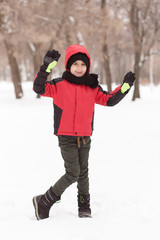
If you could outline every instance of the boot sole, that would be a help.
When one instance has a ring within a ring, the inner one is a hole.
[[[91,214],[87,213],[82,213],[78,215],[80,216],[78,217],[83,218],[92,218]]]
[[[38,207],[37,198],[36,195],[33,199],[33,203],[35,210],[35,215],[37,219],[37,220],[41,220],[41,218],[39,216],[38,211]]]

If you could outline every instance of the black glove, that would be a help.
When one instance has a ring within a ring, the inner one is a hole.
[[[57,63],[59,58],[60,58],[61,54],[57,51],[53,49],[52,51],[48,51],[45,56],[44,59],[44,65],[48,66],[47,67],[46,72],[50,73],[52,69]]]
[[[130,71],[130,72],[127,73],[124,77],[123,83],[128,83],[130,87],[132,86],[135,80],[135,73],[134,73]]]

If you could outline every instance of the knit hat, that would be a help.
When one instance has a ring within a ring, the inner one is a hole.
[[[87,68],[88,71],[89,65],[89,60],[86,54],[84,53],[79,53],[72,55],[69,59],[67,63],[67,68],[69,71],[71,66],[75,61],[80,60],[84,62]]]

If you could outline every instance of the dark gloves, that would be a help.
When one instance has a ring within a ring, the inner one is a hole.
[[[55,67],[56,63],[57,64],[59,57],[60,59],[61,54],[57,51],[53,49],[52,51],[48,51],[45,56],[44,59],[44,65],[47,66],[46,72],[50,73],[53,67]]]
[[[127,73],[124,77],[123,83],[121,87],[121,91],[122,93],[126,93],[130,88],[133,84],[135,80],[135,73],[134,73],[130,71],[130,72]]]
[[[124,77],[123,83],[128,83],[130,87],[132,86],[135,80],[135,73],[134,73],[130,71],[130,72],[127,73]]]

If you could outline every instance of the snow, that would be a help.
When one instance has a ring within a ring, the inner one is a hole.
[[[13,88],[11,83],[0,82],[0,144],[1,148],[0,155],[0,189],[1,193],[0,204],[0,235],[2,240],[17,239],[44,239],[73,240],[92,240],[103,239],[114,240],[121,239],[125,240],[160,239],[160,233],[159,229],[160,221],[160,151],[159,143],[160,129],[160,86],[154,87],[141,87],[141,100],[131,101],[132,91],[117,106],[107,108],[96,105],[94,128],[95,128],[92,138],[92,145],[89,162],[90,170],[90,191],[91,197],[92,219],[79,219],[77,215],[77,194],[76,183],[67,189],[63,195],[60,203],[54,205],[48,219],[39,221],[36,220],[32,203],[32,197],[45,192],[64,172],[63,163],[57,141],[57,137],[53,135],[53,118],[52,99],[46,98],[37,99],[35,94],[32,90],[32,83],[23,82],[24,98],[15,100]]]

